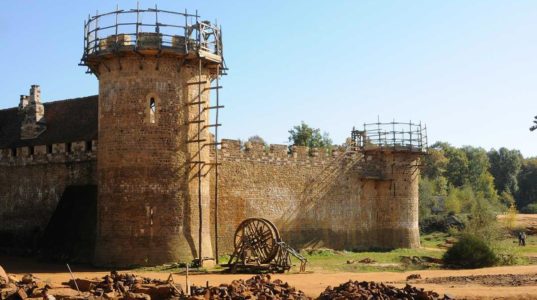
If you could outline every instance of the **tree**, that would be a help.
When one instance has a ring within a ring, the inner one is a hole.
[[[438,204],[435,198],[434,187],[433,181],[427,178],[424,178],[419,181],[419,217],[420,221],[430,217],[433,210]]]
[[[535,116],[534,119],[533,124],[534,122],[534,125],[530,127],[530,131],[533,131],[537,129],[537,116]]]
[[[445,156],[443,150],[438,148],[434,148],[434,144],[433,147],[429,148],[428,154],[424,158],[424,166],[421,173],[425,177],[431,178],[431,179],[440,177],[444,174],[448,160]]]
[[[300,125],[294,126],[293,129],[289,130],[289,140],[292,145],[299,146],[306,146],[312,148],[330,148],[332,145],[332,141],[329,137],[328,133],[324,132],[322,135],[320,129],[316,129],[311,127],[302,121]]]
[[[517,178],[522,166],[522,160],[523,158],[521,154],[518,150],[512,150],[502,147],[497,151],[494,149],[488,152],[490,163],[490,171],[494,178],[495,185],[499,193],[506,191],[512,194],[516,194],[518,191],[518,182]]]
[[[461,187],[468,183],[469,164],[468,159],[464,151],[453,147],[450,147],[445,151],[448,162],[446,166],[446,170],[445,175],[448,180],[453,186],[457,187]]]
[[[247,141],[247,142],[254,143],[260,143],[264,145],[268,145],[267,144],[263,138],[258,135],[254,135],[254,136],[249,137]]]
[[[489,159],[485,150],[481,148],[476,148],[469,146],[465,146],[460,149],[465,153],[468,160],[468,172],[467,174],[469,183],[475,188],[480,178],[483,174],[488,173],[488,170],[490,167]]]
[[[492,203],[496,202],[497,198],[497,193],[494,184],[494,178],[489,171],[490,167],[489,158],[485,149],[468,146],[460,148],[465,153],[468,160],[467,178],[466,180],[475,192],[482,192],[485,198]]]
[[[519,174],[518,180],[519,184],[519,191],[517,199],[517,206],[523,209],[532,204],[537,204],[537,158],[533,158],[525,159],[522,164],[521,170]]]

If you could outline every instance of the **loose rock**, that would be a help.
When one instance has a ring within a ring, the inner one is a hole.
[[[188,299],[193,300],[200,299],[272,299],[276,300],[281,299],[290,299],[301,300],[312,299],[306,296],[303,292],[278,279],[271,281],[270,275],[257,275],[247,280],[233,280],[230,285],[223,284],[217,287],[191,287],[191,295]]]
[[[322,293],[318,299],[323,300],[333,300],[356,299],[402,299],[409,300],[414,299],[433,300],[437,300],[441,299],[446,300],[451,298],[445,295],[442,297],[437,293],[432,291],[428,291],[407,285],[403,288],[399,288],[381,283],[350,281],[335,288],[329,287]]]

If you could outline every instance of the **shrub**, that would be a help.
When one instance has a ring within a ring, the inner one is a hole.
[[[523,213],[533,214],[537,214],[537,203],[531,203],[524,207],[522,210]]]
[[[447,214],[449,215],[433,215],[428,217],[421,220],[419,224],[420,228],[420,232],[425,234],[435,232],[449,232],[450,229],[453,228],[459,231],[463,229],[465,225],[464,222],[464,216],[460,215],[458,216],[452,213]]]
[[[482,240],[476,236],[466,234],[461,236],[457,242],[444,254],[443,258],[445,266],[456,268],[480,268],[494,265],[497,261],[497,257],[493,250]]]

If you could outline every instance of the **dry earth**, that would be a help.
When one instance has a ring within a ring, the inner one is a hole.
[[[367,273],[327,273],[285,274],[273,276],[288,282],[312,297],[316,297],[328,286],[336,286],[349,280],[385,282],[400,287],[404,286],[407,276],[411,274],[420,274],[421,279],[410,281],[412,285],[435,291],[442,294],[446,293],[460,299],[537,299],[537,266],[516,266],[514,267],[499,267],[470,270],[433,270],[398,273],[387,272]],[[69,280],[70,276],[65,266],[58,264],[43,263],[27,258],[0,256],[0,264],[10,273],[19,278],[26,273],[32,273],[40,279],[53,285],[57,285]],[[217,285],[221,283],[229,283],[234,279],[246,279],[252,276],[247,274],[204,274],[190,276],[190,283],[196,285],[204,285],[208,282],[212,285]],[[89,279],[103,276],[109,273],[108,270],[101,270],[86,266],[72,265],[76,277]],[[161,272],[135,272],[140,275],[158,279],[166,279],[169,274]],[[186,277],[182,274],[175,274],[175,281],[184,283]]]
[[[537,228],[537,214],[517,214],[514,221],[515,221],[513,225],[516,227],[524,227],[531,230],[534,228]],[[510,216],[502,215],[498,215],[497,218],[500,222],[506,222],[509,217]]]

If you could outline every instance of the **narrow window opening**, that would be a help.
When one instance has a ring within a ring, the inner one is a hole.
[[[150,123],[154,124],[156,121],[156,102],[154,98],[152,98],[154,97],[150,98],[149,109],[150,107]]]
[[[12,157],[16,157],[17,155],[17,149],[15,148],[11,148],[11,155]]]
[[[52,154],[53,147],[51,146],[53,145],[46,145],[46,153],[48,154]]]
[[[67,143],[65,144],[66,146],[66,153],[71,153],[72,144],[71,143]]]
[[[29,148],[29,155],[32,156],[34,155],[34,148],[35,147],[31,146]]]
[[[85,151],[88,152],[92,152],[92,141],[86,141],[85,147]]]

